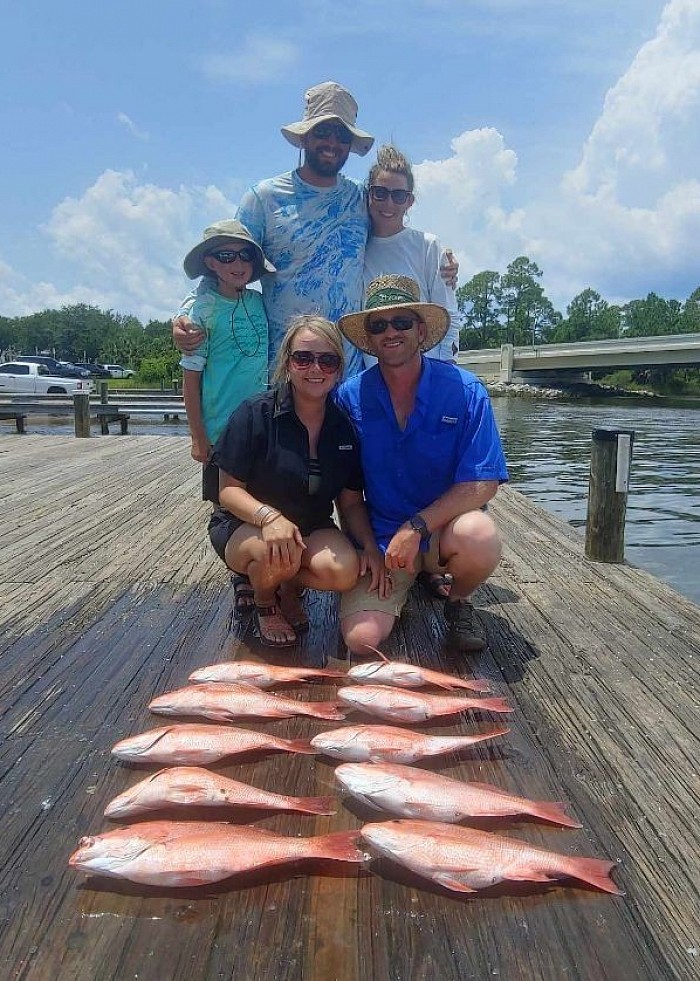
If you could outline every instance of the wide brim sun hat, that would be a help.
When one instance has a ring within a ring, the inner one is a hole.
[[[358,106],[351,94],[344,87],[330,80],[310,88],[305,94],[305,107],[303,119],[281,127],[282,135],[296,148],[302,148],[302,138],[318,124],[331,121],[338,122],[345,126],[352,135],[351,151],[361,156],[367,155],[374,142],[374,137],[355,126],[357,116]]]
[[[183,264],[186,275],[191,279],[207,276],[212,277],[213,273],[204,262],[205,256],[213,252],[224,249],[238,241],[249,243],[255,249],[255,260],[253,264],[253,272],[249,283],[260,279],[263,274],[276,272],[275,267],[267,260],[261,247],[255,240],[249,230],[239,221],[232,219],[217,222],[206,228],[203,233],[202,241],[195,246],[185,257]]]
[[[418,283],[409,277],[391,274],[379,277],[371,281],[366,290],[365,306],[362,311],[342,316],[338,322],[339,329],[350,342],[365,353],[374,354],[365,329],[368,314],[380,312],[387,314],[405,312],[407,309],[417,314],[425,324],[426,336],[421,346],[423,352],[427,351],[439,344],[446,334],[450,324],[450,315],[445,308],[437,304],[420,301],[420,289]]]

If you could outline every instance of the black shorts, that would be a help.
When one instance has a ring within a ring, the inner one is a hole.
[[[203,465],[202,472],[202,500],[211,502],[217,506],[219,503],[219,468],[212,462],[210,461]]]
[[[218,556],[226,563],[225,552],[227,543],[235,530],[243,524],[241,520],[222,508],[218,507],[211,514],[208,525],[208,532],[211,543]]]

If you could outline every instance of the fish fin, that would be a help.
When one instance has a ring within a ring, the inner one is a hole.
[[[611,861],[592,858],[569,857],[561,867],[562,873],[586,883],[604,892],[620,896],[625,895],[624,891],[618,888],[610,876],[611,870],[617,867],[617,863]]]
[[[335,832],[308,840],[313,843],[313,852],[314,856],[345,862],[364,863],[367,859],[367,854],[357,847],[360,835],[359,829],[352,831]]]
[[[306,703],[300,702],[301,706],[310,706],[311,710],[303,714],[308,714],[315,717],[336,721],[341,721],[346,719],[345,711],[340,710],[343,708],[342,703],[335,701],[328,701],[324,702],[310,702]]]
[[[297,810],[307,813],[322,815],[332,815],[336,813],[335,805],[335,798],[331,796],[323,797],[293,797],[290,799],[294,804]]]
[[[391,663],[389,658],[386,657],[381,651],[369,644],[365,644],[364,646],[375,653],[381,658],[384,663]]]
[[[478,678],[474,679],[466,679],[460,678],[456,680],[456,687],[470,690],[481,693],[487,693],[492,691],[489,682],[485,679]]]
[[[396,761],[400,763],[405,761],[405,750],[397,749],[386,749],[382,750],[370,751],[368,758],[369,762],[375,763],[390,762]]]
[[[509,713],[514,711],[514,708],[504,699],[500,697],[494,697],[490,698],[485,698],[480,700],[477,708],[488,711]]]
[[[307,740],[299,739],[285,740],[285,748],[292,752],[309,755],[316,755],[319,751]]]
[[[581,823],[567,814],[565,810],[566,804],[563,802],[539,801],[533,801],[531,809],[527,812],[539,818],[558,824],[563,827],[576,828],[576,829],[584,827]]]
[[[477,890],[465,882],[456,877],[451,873],[438,873],[432,877],[436,882],[445,888],[453,891],[465,893],[473,893]]]

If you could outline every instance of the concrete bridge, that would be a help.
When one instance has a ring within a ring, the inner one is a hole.
[[[592,341],[572,343],[523,346],[503,345],[499,348],[459,351],[458,364],[471,371],[487,382],[506,381],[552,382],[562,375],[570,380],[591,370],[664,365],[700,365],[700,333]]]

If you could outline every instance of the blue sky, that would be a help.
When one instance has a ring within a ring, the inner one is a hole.
[[[0,315],[13,316],[81,301],[146,319],[167,317],[188,287],[181,261],[208,222],[233,215],[240,194],[250,183],[296,167],[297,153],[281,136],[278,127],[301,117],[305,88],[331,78],[349,87],[360,105],[358,124],[382,142],[393,141],[413,160],[418,192],[410,223],[438,234],[460,257],[462,283],[485,267],[502,271],[517,255],[526,254],[543,269],[545,290],[561,312],[576,293],[590,285],[611,301],[620,302],[652,292],[682,300],[700,284],[700,0],[405,0],[401,3],[326,0],[268,1],[264,6],[219,0],[98,3],[24,0],[3,11],[3,57],[0,69],[0,229]],[[363,179],[375,155],[352,157],[345,173]]]

